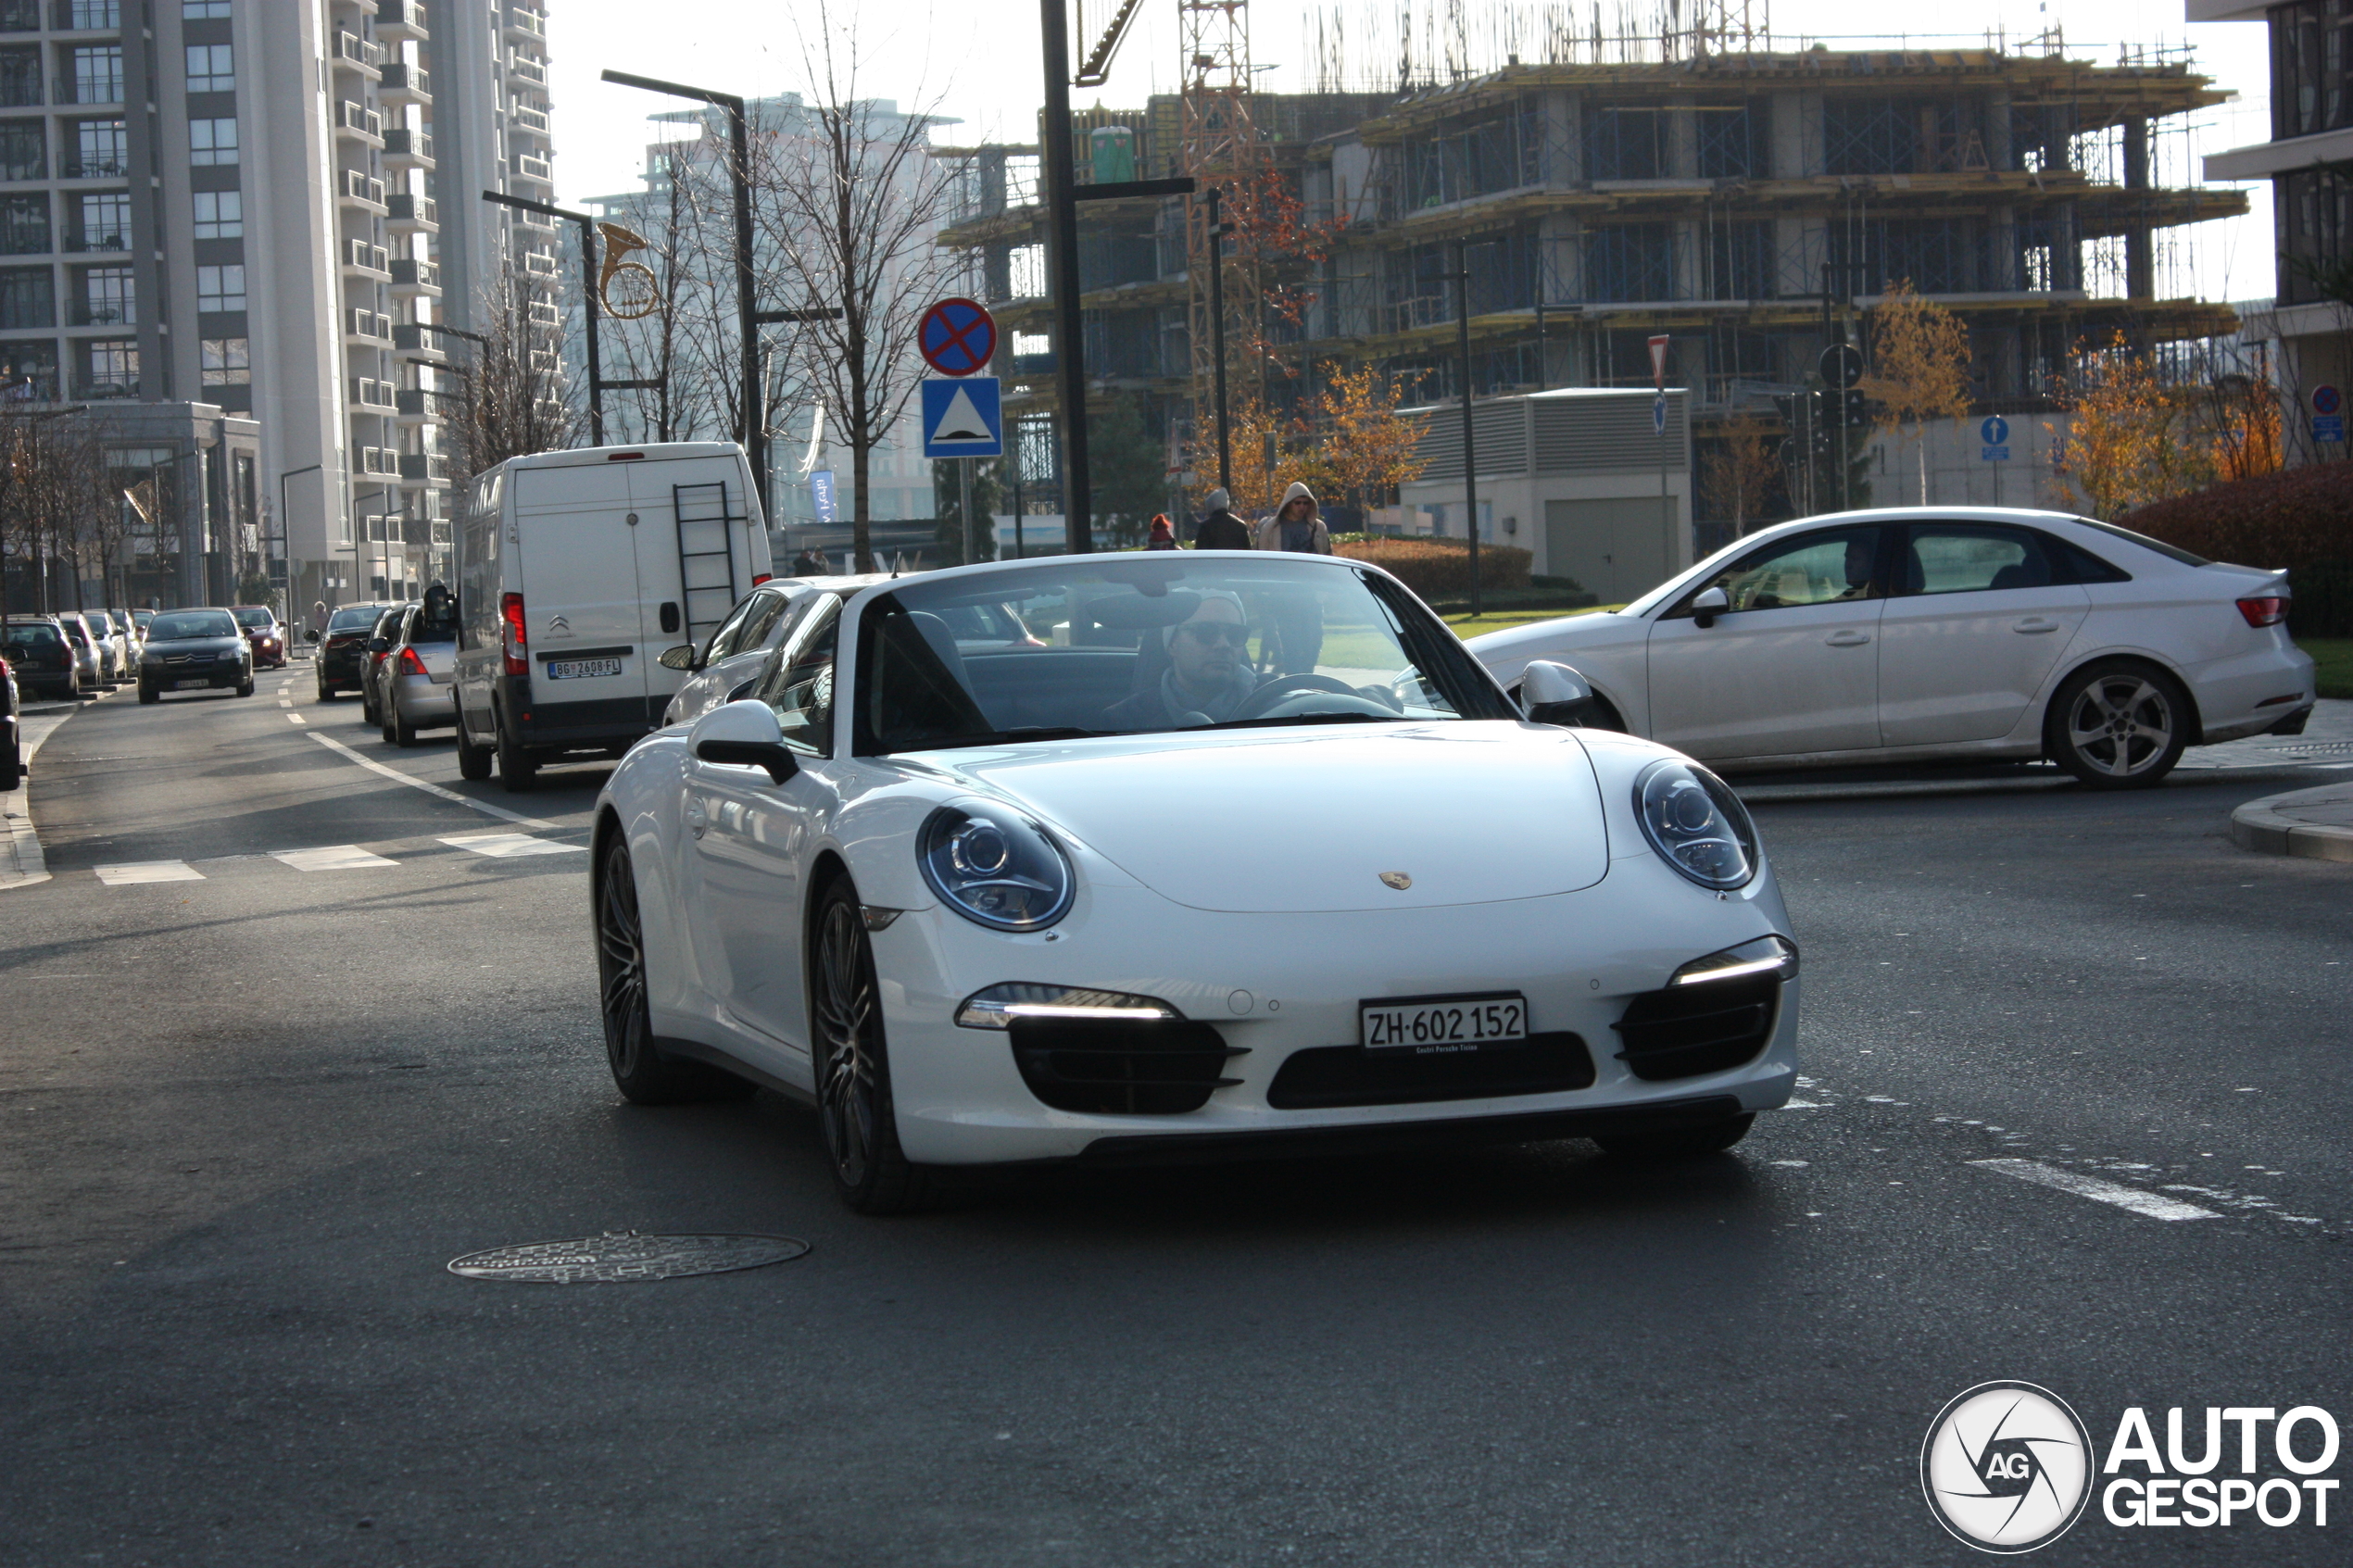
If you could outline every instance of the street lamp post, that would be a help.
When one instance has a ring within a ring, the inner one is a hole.
[[[765,475],[769,467],[760,378],[752,228],[749,179],[749,136],[745,100],[739,95],[608,69],[601,72],[604,82],[707,102],[726,111],[730,127],[732,200],[735,231],[740,368],[743,388],[738,433],[755,475]]]
[[[296,470],[283,471],[278,476],[281,488],[281,506],[277,520],[281,546],[280,559],[287,563],[286,589],[288,596],[287,610],[290,618],[295,608],[291,597],[291,582],[289,508],[287,483],[291,478],[311,472],[323,472],[324,463],[316,463]]]
[[[1453,276],[1458,289],[1458,349],[1463,404],[1463,433],[1468,562],[1473,616],[1484,613],[1478,555],[1478,522],[1474,448],[1473,366],[1470,348],[1467,251],[1465,241],[1455,242],[1456,270]]]
[[[600,318],[597,275],[595,220],[590,215],[494,191],[483,191],[482,200],[577,223],[580,232],[583,294],[585,313],[585,331],[592,445],[602,445],[605,441],[602,393],[606,383],[601,376],[598,327]]]

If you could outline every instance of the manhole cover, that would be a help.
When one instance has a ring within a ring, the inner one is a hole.
[[[451,1273],[469,1278],[553,1284],[639,1282],[746,1270],[794,1260],[810,1250],[809,1243],[790,1236],[758,1235],[647,1235],[622,1231],[582,1238],[547,1241],[499,1248],[460,1257],[447,1264]]]

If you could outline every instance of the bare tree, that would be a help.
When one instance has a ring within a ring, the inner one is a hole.
[[[860,41],[854,23],[844,29],[822,0],[815,18],[815,38],[801,41],[810,68],[809,106],[797,119],[755,141],[755,216],[779,272],[780,303],[789,307],[840,311],[839,318],[810,321],[789,349],[799,378],[825,408],[833,430],[852,454],[853,551],[862,570],[872,570],[870,479],[872,454],[899,422],[924,373],[914,340],[919,320],[956,266],[932,241],[953,199],[953,172],[929,155],[929,104],[903,112],[879,100],[858,97]]]
[[[643,437],[660,442],[724,436],[734,433],[738,320],[735,305],[734,246],[724,138],[713,139],[707,126],[701,139],[669,145],[653,188],[621,205],[610,214],[648,244],[631,257],[654,274],[656,300],[650,312],[633,319],[606,318],[600,341],[610,378],[654,383],[627,392],[621,405]]]
[[[508,458],[575,445],[584,421],[578,409],[567,400],[560,359],[560,325],[532,312],[538,293],[510,271],[502,271],[485,285],[479,297],[477,316],[483,329],[466,365],[451,368],[459,390],[443,397],[454,481],[461,483]]]

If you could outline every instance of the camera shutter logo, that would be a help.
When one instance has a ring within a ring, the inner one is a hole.
[[[1931,1424],[1921,1453],[1921,1483],[1930,1509],[1954,1537],[1981,1550],[2003,1555],[2029,1552],[2057,1539],[2080,1518],[2090,1498],[2093,1461],[2088,1433],[2073,1411],[2057,1396],[2032,1384],[1994,1381],[1968,1389],[1948,1403]]]

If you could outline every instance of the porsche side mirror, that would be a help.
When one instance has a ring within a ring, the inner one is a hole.
[[[1559,662],[1538,660],[1528,665],[1523,673],[1520,690],[1524,715],[1532,722],[1566,726],[1579,725],[1592,695],[1589,684],[1577,670]]]
[[[680,671],[690,671],[695,669],[697,649],[694,644],[681,644],[665,649],[658,658],[658,663],[664,668]]]
[[[1712,626],[1717,617],[1730,610],[1729,597],[1721,587],[1709,587],[1696,596],[1690,603],[1698,628],[1706,629]]]
[[[774,784],[783,784],[799,770],[795,753],[782,742],[781,728],[774,711],[764,702],[749,699],[726,703],[700,718],[689,732],[690,751],[699,760],[719,764],[758,767],[766,770]]]

